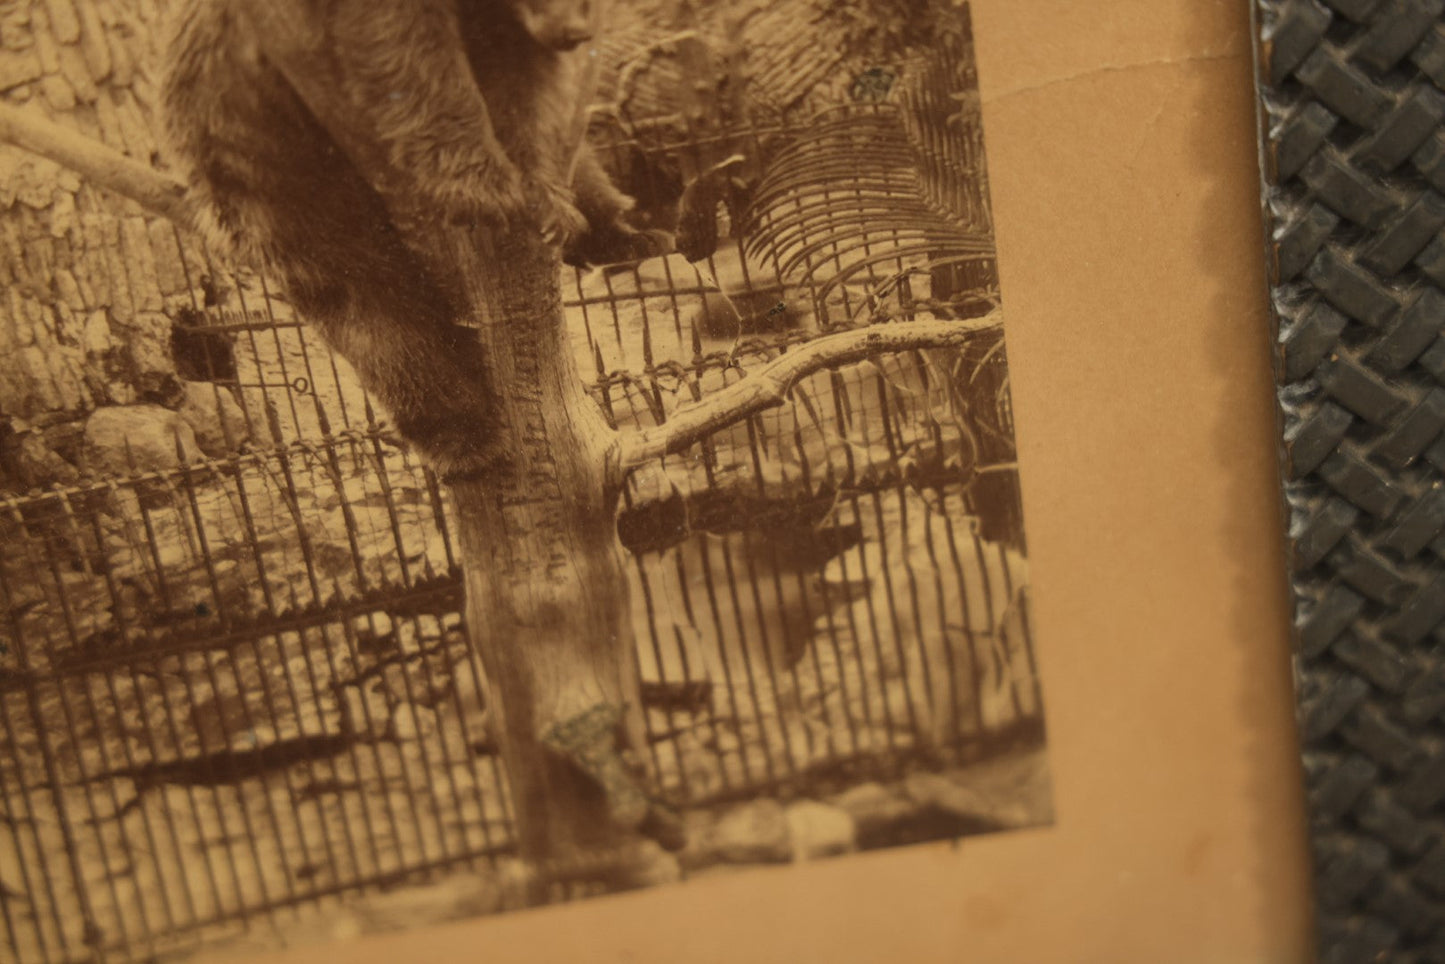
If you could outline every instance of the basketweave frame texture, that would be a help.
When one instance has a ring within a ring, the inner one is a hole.
[[[1309,809],[1321,961],[1445,961],[1445,636],[1445,87],[1445,0],[1257,0],[1256,15],[1267,238],[1295,615],[1297,696]]]

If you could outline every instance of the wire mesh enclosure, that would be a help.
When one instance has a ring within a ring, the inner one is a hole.
[[[177,379],[154,389],[155,411],[181,413],[140,422],[125,408],[84,436],[87,476],[0,501],[0,740],[0,907],[9,946],[22,961],[150,958],[296,916],[353,892],[427,881],[455,868],[496,869],[514,845],[503,768],[488,735],[486,686],[462,624],[460,566],[445,488],[401,445],[341,359],[327,350],[266,279],[214,261],[178,231],[170,240],[179,295],[165,305]],[[1043,733],[1002,334],[991,326],[965,348],[884,355],[815,374],[788,388],[785,403],[630,476],[617,528],[627,549],[651,761],[665,799],[685,812],[760,797],[815,797],[1041,745]],[[654,104],[615,95],[594,132],[641,207],[715,174],[706,257],[671,256],[562,278],[576,356],[606,417],[618,429],[653,427],[785,353],[859,325],[985,316],[999,305],[976,100],[967,43],[895,70],[861,74],[824,111],[752,110],[744,123],[662,122]],[[993,828],[938,809],[926,831],[859,830],[862,847]]]

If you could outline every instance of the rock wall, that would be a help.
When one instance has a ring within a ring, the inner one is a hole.
[[[75,423],[97,407],[141,401],[174,384],[175,368],[169,346],[170,312],[189,299],[204,260],[193,246],[182,257],[182,240],[170,222],[145,215],[139,207],[82,182],[77,175],[13,147],[0,145],[0,413],[8,432],[33,439],[37,433],[68,461],[73,461]],[[156,93],[154,46],[164,11],[164,0],[0,0],[0,94],[8,105],[35,112],[145,163],[160,164],[151,120]]]

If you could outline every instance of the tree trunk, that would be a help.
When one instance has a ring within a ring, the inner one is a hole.
[[[650,811],[627,757],[640,758],[645,739],[633,645],[627,577],[615,523],[619,487],[615,467],[617,439],[578,376],[564,320],[558,283],[559,259],[533,232],[520,231],[497,244],[480,231],[455,231],[450,239],[458,274],[479,312],[477,334],[487,348],[513,463],[505,475],[450,483],[465,573],[467,627],[488,678],[489,716],[506,765],[521,856],[536,869],[591,866],[614,878],[641,840],[636,831]]]

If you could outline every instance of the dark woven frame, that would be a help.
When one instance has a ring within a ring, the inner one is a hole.
[[[1298,704],[1309,803],[1321,961],[1445,961],[1445,574],[1445,202],[1445,0],[1257,0],[1266,214],[1277,349],[1276,357],[1295,608]]]

